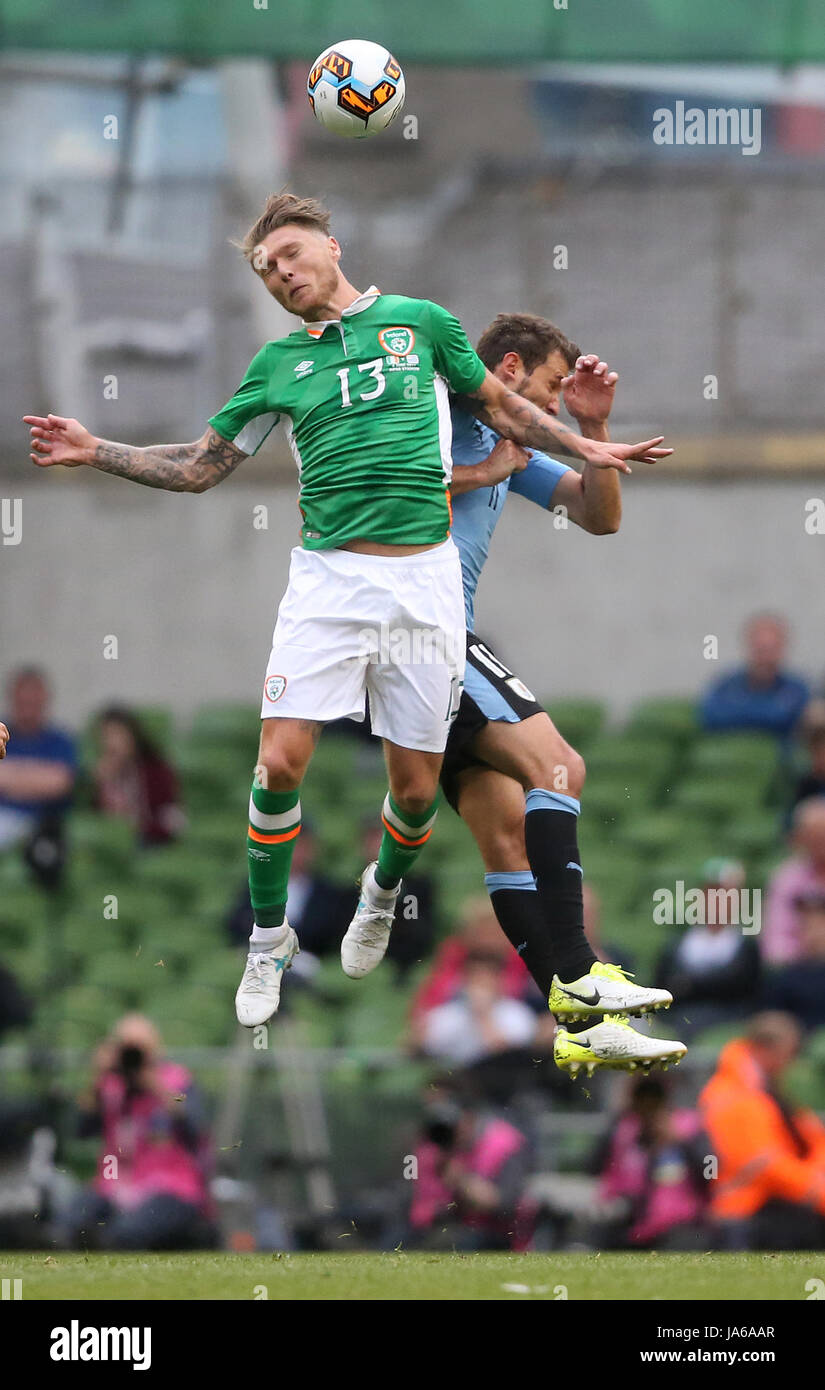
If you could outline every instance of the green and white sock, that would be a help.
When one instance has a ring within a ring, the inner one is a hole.
[[[301,828],[301,809],[299,791],[271,792],[253,784],[249,807],[249,822],[247,844],[250,894],[256,927],[265,929],[280,928],[284,922],[288,881],[294,845]],[[253,940],[261,942],[261,937],[253,935]]]
[[[419,813],[401,812],[388,792],[383,806],[382,819],[384,827],[375,877],[378,887],[387,890],[394,889],[406,873],[411,869],[424,845],[430,837],[436,820],[438,796],[424,812]]]

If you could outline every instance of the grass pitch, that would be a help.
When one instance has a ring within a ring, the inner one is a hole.
[[[396,1301],[655,1300],[806,1300],[808,1280],[825,1280],[825,1253],[741,1254],[445,1254],[407,1253],[261,1254],[204,1253],[169,1255],[89,1255],[0,1252],[0,1276],[21,1280],[24,1300],[122,1300],[175,1301],[205,1300]]]

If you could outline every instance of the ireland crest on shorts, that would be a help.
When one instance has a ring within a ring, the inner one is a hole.
[[[386,353],[392,356],[399,357],[407,356],[413,349],[415,342],[415,336],[412,330],[406,327],[398,326],[384,329],[378,333],[379,344]]]
[[[282,675],[272,675],[267,677],[265,684],[265,694],[267,699],[274,703],[282,697],[287,684],[287,679]]]

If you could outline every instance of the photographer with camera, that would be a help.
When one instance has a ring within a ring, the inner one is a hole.
[[[416,1168],[405,1243],[410,1248],[453,1249],[465,1251],[525,1249],[532,1233],[534,1208],[524,1195],[530,1169],[528,1145],[524,1134],[503,1118],[481,1111],[470,1098],[459,1093],[454,1087],[443,1083],[429,1090],[419,1140],[414,1153]]]
[[[65,1235],[69,1245],[116,1250],[168,1250],[212,1247],[215,1242],[210,1216],[207,1180],[210,1148],[201,1106],[190,1072],[181,1065],[163,1058],[159,1034],[151,1022],[140,1014],[124,1016],[95,1053],[93,1084],[79,1100],[81,1137],[100,1133],[103,1141],[95,1180],[76,1200],[67,1217]]]

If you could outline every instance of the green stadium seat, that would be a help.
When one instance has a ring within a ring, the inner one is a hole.
[[[223,1046],[231,1041],[237,1028],[232,1001],[234,993],[224,1000],[217,991],[187,988],[162,991],[146,1000],[145,1009],[161,1033],[165,1047],[172,1048],[210,1046]]]
[[[11,971],[24,991],[40,991],[46,984],[47,975],[51,973],[55,961],[48,957],[40,941],[5,946],[0,939],[0,962]],[[59,985],[65,984],[65,970],[64,978],[60,980]]]
[[[360,990],[358,999],[347,1011],[344,1018],[344,1043],[349,1049],[390,1048],[399,1046],[406,1025],[407,1013],[407,997],[405,992],[393,987],[380,993],[376,992],[369,998],[364,998]]]
[[[797,1104],[818,1111],[825,1111],[825,1073],[817,1061],[804,1055],[797,1058],[788,1069],[784,1084],[788,1094]]]
[[[771,735],[752,732],[748,733],[730,733],[702,734],[692,743],[688,763],[688,770],[692,773],[705,772],[713,776],[729,773],[751,774],[754,781],[762,781],[766,786],[775,773],[779,756],[778,743]]]
[[[84,1027],[93,1042],[102,1041],[122,1012],[118,1001],[107,988],[83,983],[71,987],[63,992],[57,1001],[43,1006],[46,1015],[44,1019],[46,1026],[56,1023],[59,1030],[61,1023],[75,1023]]]
[[[730,773],[722,777],[716,778],[692,776],[687,778],[668,794],[667,807],[698,819],[708,819],[717,824],[730,821],[733,825],[743,810],[747,812],[755,809],[756,798],[750,784],[744,785]]]
[[[46,901],[42,892],[33,886],[23,886],[0,891],[0,955],[8,945],[16,943],[23,944],[30,940],[38,931],[46,919]]]
[[[300,1045],[315,1048],[332,1049],[343,1045],[345,1010],[332,1008],[307,990],[291,991],[288,1006],[290,1018],[295,1020],[299,1030]]]
[[[187,740],[189,749],[197,747],[210,749],[231,747],[247,757],[254,767],[260,734],[260,708],[251,705],[234,703],[201,705],[195,712]]]
[[[644,736],[658,736],[680,745],[685,745],[697,735],[698,729],[694,698],[665,696],[645,699],[632,708],[626,727],[626,732]]]
[[[188,829],[185,848],[189,851],[187,868],[194,871],[196,854],[201,853],[206,861],[215,855],[224,867],[225,872],[229,872],[228,863],[240,863],[242,870],[246,863],[246,823],[233,812],[216,811],[211,814],[203,813],[195,819]],[[163,873],[162,866],[158,864],[156,872]]]
[[[6,892],[33,887],[30,871],[20,853],[6,852],[0,855],[0,904],[2,904]]]
[[[825,1026],[815,1030],[807,1039],[804,1050],[805,1054],[815,1061],[821,1067],[825,1070]]]
[[[101,950],[93,953],[84,965],[83,984],[106,992],[110,999],[122,1008],[133,1007],[141,996],[145,966],[132,951]]]
[[[654,804],[662,790],[668,783],[673,774],[674,755],[672,746],[660,737],[645,738],[634,735],[619,734],[615,735],[600,735],[590,747],[586,761],[587,776],[582,803],[586,808],[594,797],[600,797],[600,789],[604,788],[614,795],[618,815]]]
[[[76,811],[69,820],[70,852],[96,869],[119,877],[128,873],[134,863],[137,851],[137,842],[134,828],[124,820],[93,812]]]
[[[588,698],[567,697],[563,698],[549,697],[542,702],[565,740],[578,751],[585,752],[588,746],[601,731],[606,720],[606,708],[603,702]]]
[[[187,980],[190,987],[216,991],[233,998],[239,984],[244,967],[246,954],[244,948],[227,946],[226,948],[197,952],[193,955],[187,975]]]
[[[239,811],[241,817],[248,803],[257,752],[257,744],[251,754],[229,745],[207,742],[186,744],[180,751],[176,763],[181,779],[184,801],[189,820],[189,830],[202,812],[210,813],[218,809]]]
[[[738,858],[743,858],[751,862],[759,860],[782,846],[783,831],[776,813],[768,810],[742,810],[725,830],[724,852]]]
[[[165,755],[173,756],[176,742],[176,734],[174,713],[170,708],[162,706],[140,706],[134,709],[141,726],[152,741]]]
[[[709,826],[698,825],[673,807],[635,816],[624,821],[617,832],[617,841],[640,857],[657,858],[666,855],[671,860],[684,853],[694,854],[700,852],[696,847],[714,846],[713,833]]]

